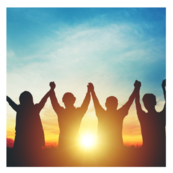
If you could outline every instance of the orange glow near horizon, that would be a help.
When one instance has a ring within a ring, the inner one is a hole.
[[[45,137],[45,147],[58,146],[59,130],[58,124],[58,120],[57,116],[54,111],[50,109],[44,108],[41,112],[41,119],[44,131]],[[82,120],[79,132],[79,136],[81,136],[81,144],[79,144],[85,148],[94,145],[95,136],[97,136],[97,129],[98,121],[93,108],[90,108],[87,112]],[[129,111],[129,115],[124,119],[123,126],[123,133],[122,131],[123,137],[124,145],[129,146],[133,146],[131,145],[137,146],[141,146],[142,144],[142,139],[140,125],[138,121],[137,116],[135,115],[133,110]],[[12,115],[13,119],[8,119],[8,116],[7,119],[7,125],[6,134],[8,139],[14,140],[15,136],[15,121],[14,117]],[[86,137],[87,135],[85,134],[90,134],[90,136]]]
[[[84,138],[83,136],[80,142],[81,147],[86,149],[89,148],[87,149],[94,147],[95,143],[96,143],[96,139],[93,139],[92,135],[91,138],[86,136],[86,139],[84,135]],[[130,146],[128,147],[133,146],[138,147],[142,146],[142,142],[136,141],[131,141],[129,142],[128,141],[124,142],[125,147],[126,146]],[[45,148],[54,147],[58,147],[58,141],[54,142],[56,141],[46,141],[45,144]],[[11,147],[9,148],[13,147],[14,143],[14,139],[12,138],[7,138],[6,141],[7,139],[7,143],[6,143],[8,147]],[[87,141],[89,138],[89,142]]]

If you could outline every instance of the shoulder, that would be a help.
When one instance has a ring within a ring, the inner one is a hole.
[[[78,112],[86,113],[87,110],[81,106],[82,107],[77,107],[74,109],[77,113]]]
[[[19,112],[17,111],[21,111],[25,108],[21,105],[17,105],[17,110],[15,111]]]
[[[63,114],[67,114],[65,113],[69,112],[66,108],[62,107],[60,107],[53,110],[57,113],[56,114],[61,116]]]
[[[42,108],[40,105],[41,104],[35,104],[33,107],[33,111],[36,112],[40,112]]]
[[[138,112],[138,117],[139,121],[149,121],[153,118],[152,117],[150,114],[143,111],[139,113]]]
[[[158,116],[161,118],[165,118],[166,112],[167,111],[160,111],[162,112],[158,112]]]
[[[100,111],[96,111],[96,114],[98,118],[104,118],[108,116],[105,114],[109,114],[106,112],[108,111],[103,109]]]
[[[16,106],[18,107],[16,108],[21,109],[21,105],[20,104]]]
[[[121,108],[117,110],[116,114],[118,114],[120,116],[124,116],[128,115],[128,112],[129,110],[125,108],[127,107],[123,106]]]
[[[83,112],[83,109],[80,107],[78,107],[74,109],[74,112],[80,113],[78,112]]]
[[[34,109],[37,108],[35,109],[39,108],[39,104],[38,103],[34,105]]]
[[[77,107],[76,106],[75,111],[80,111],[81,109],[81,107]]]

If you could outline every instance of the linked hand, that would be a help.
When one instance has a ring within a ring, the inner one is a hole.
[[[54,82],[50,82],[50,84],[49,84],[52,90],[53,89],[56,87],[56,86]]]
[[[135,88],[140,88],[141,86],[141,82],[137,80],[136,80],[134,84]]]
[[[92,83],[88,83],[87,88],[88,86],[88,91],[90,91],[90,92],[94,91],[94,87]]]

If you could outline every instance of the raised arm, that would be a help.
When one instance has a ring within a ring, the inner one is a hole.
[[[54,110],[58,115],[59,113],[59,112],[64,108],[59,105],[61,104],[59,104],[55,94],[54,89],[56,86],[54,82],[50,82],[51,91],[50,92],[50,98],[52,106]]]
[[[165,91],[166,83],[166,79],[164,79],[162,83],[162,87],[164,95],[165,100],[166,102],[166,89]]]
[[[164,95],[165,100],[165,104],[163,110],[161,111],[166,111],[166,89],[165,91],[166,83],[166,79],[164,79],[162,83],[162,87]]]
[[[102,116],[104,111],[105,111],[100,104],[98,99],[95,93],[93,84],[91,83],[89,83],[89,85],[90,91],[92,96],[95,109],[97,118],[98,116]]]
[[[18,106],[12,99],[7,96],[7,101],[12,108],[16,111],[17,111],[18,107]]]
[[[137,81],[136,86],[137,89],[136,96],[135,100],[137,113],[138,117],[139,118],[141,114],[145,113],[142,109],[140,102],[140,94],[139,93],[141,85],[141,82]]]
[[[90,102],[91,97],[90,94],[90,89],[88,84],[87,87],[87,92],[83,102],[80,108],[81,113],[82,111],[81,115],[84,115],[88,108],[88,106]]]
[[[41,111],[41,110],[44,106],[47,100],[50,95],[50,94],[53,89],[50,89],[41,100],[37,105],[38,106],[40,111]]]
[[[127,102],[118,110],[122,111],[127,113],[125,114],[128,114],[128,111],[133,102],[133,100],[134,100],[137,93],[138,87],[138,85],[141,83],[139,81],[135,81],[134,86],[135,87]]]

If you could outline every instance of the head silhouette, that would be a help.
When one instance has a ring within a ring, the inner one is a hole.
[[[19,98],[20,104],[26,106],[24,105],[29,106],[35,104],[33,102],[33,98],[30,92],[26,91],[25,91],[21,93]]]
[[[151,94],[145,94],[143,97],[143,101],[145,108],[149,111],[154,109],[156,104],[156,99],[155,95]]]
[[[71,107],[74,105],[76,99],[72,93],[66,92],[68,93],[65,93],[62,99],[62,101],[63,101],[66,108]]]
[[[109,110],[116,110],[118,105],[118,101],[116,97],[112,96],[111,96],[107,98],[106,101],[105,105],[108,111]]]

